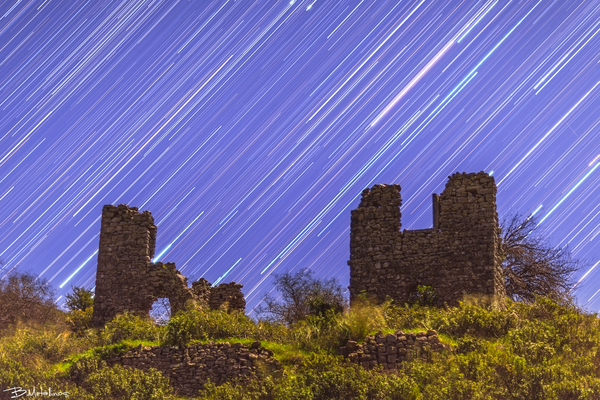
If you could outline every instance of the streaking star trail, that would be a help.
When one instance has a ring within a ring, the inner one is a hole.
[[[457,172],[489,172],[498,184],[498,210],[501,218],[515,212],[536,214],[540,230],[553,243],[569,246],[575,256],[593,266],[579,272],[573,292],[591,310],[600,310],[600,207],[600,94],[598,76],[600,5],[596,2],[467,0],[460,2],[412,0],[403,2],[373,0],[191,1],[143,0],[127,2],[111,1],[9,0],[0,3],[0,276],[20,268],[50,280],[60,304],[72,285],[94,288],[102,206],[123,204],[151,211],[158,227],[155,261],[172,262],[192,281],[202,277],[213,283],[233,281],[243,284],[249,313],[273,287],[273,275],[309,267],[317,277],[339,279],[342,286],[348,286],[350,210],[357,207],[363,189],[379,183],[402,185],[402,226],[410,230],[432,226],[431,194],[443,191],[447,176]]]

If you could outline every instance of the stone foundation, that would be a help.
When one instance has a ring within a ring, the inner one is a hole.
[[[147,371],[151,368],[157,369],[167,378],[177,394],[194,398],[209,380],[218,385],[236,378],[246,379],[255,378],[259,369],[270,374],[282,369],[279,361],[272,357],[272,351],[261,347],[260,342],[256,342],[249,346],[238,343],[225,343],[194,344],[181,347],[166,347],[162,346],[148,347],[140,346],[124,354],[109,357],[104,360],[108,366],[120,365]],[[76,376],[71,376],[72,380],[77,381],[83,379]]]
[[[367,336],[363,344],[358,344],[353,341],[349,341],[346,346],[340,349],[340,353],[346,357],[352,362],[360,365],[368,369],[381,366],[385,369],[397,369],[399,363],[412,360],[420,356],[425,355],[427,351],[440,351],[451,347],[442,343],[438,337],[436,331],[431,330],[426,332],[410,333],[405,333],[401,331],[397,331],[392,334],[383,335],[382,333]]]

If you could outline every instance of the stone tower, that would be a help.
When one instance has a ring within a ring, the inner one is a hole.
[[[151,263],[154,256],[157,229],[150,211],[139,213],[137,208],[122,204],[118,206],[108,205],[103,206],[96,280],[92,325],[99,327],[125,311],[147,316],[153,304],[158,298],[169,298],[172,314],[184,308],[189,299],[203,301],[212,308],[218,308],[227,302],[230,310],[245,311],[245,300],[241,290],[242,286],[234,282],[213,287],[202,277],[189,288],[187,282],[187,278],[177,271],[174,263]]]
[[[373,299],[380,302],[390,298],[402,304],[416,291],[418,285],[432,286],[437,293],[438,305],[448,304],[454,305],[466,295],[476,295],[496,304],[504,304],[505,292],[501,269],[500,251],[501,245],[496,208],[496,187],[493,177],[481,172],[476,174],[456,173],[450,177],[441,196],[433,194],[433,228],[401,231],[400,185],[378,185],[363,191],[360,206],[352,212],[350,250],[350,295],[351,301],[363,292]]]

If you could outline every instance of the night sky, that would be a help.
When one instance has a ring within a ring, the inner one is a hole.
[[[583,280],[576,298],[590,310],[600,310],[600,73],[600,4],[596,1],[462,1],[298,0],[292,1],[126,0],[10,0],[0,2],[0,242],[1,276],[16,267],[50,280],[60,304],[73,285],[94,288],[102,205],[123,203],[151,212],[158,227],[155,261],[172,262],[190,279],[243,283],[249,312],[273,286],[273,274],[309,268],[322,278],[336,277],[345,288],[349,282],[349,212],[358,206],[361,191],[378,183],[399,183],[402,188],[402,226],[408,230],[432,227],[431,194],[442,192],[449,174],[485,171],[496,177],[499,215],[535,212],[541,230],[555,245],[569,246],[575,257],[590,262],[575,278]]]

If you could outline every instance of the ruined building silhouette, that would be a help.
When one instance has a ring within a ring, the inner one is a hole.
[[[363,191],[359,207],[352,211],[350,250],[350,300],[355,300],[362,292],[379,303],[389,298],[401,304],[408,301],[411,294],[416,292],[418,285],[432,286],[437,294],[437,305],[454,305],[466,295],[476,295],[496,304],[502,304],[506,298],[501,268],[501,243],[496,206],[496,188],[494,178],[483,172],[466,174],[456,173],[450,177],[441,196],[433,194],[433,228],[401,231],[400,185],[377,185]]]
[[[126,311],[147,316],[153,304],[158,298],[168,298],[172,314],[184,308],[188,300],[200,300],[215,310],[227,302],[230,310],[245,311],[245,300],[241,290],[242,286],[234,282],[213,287],[205,279],[201,278],[188,287],[187,278],[177,271],[174,263],[151,263],[155,250],[157,229],[150,211],[139,213],[137,208],[122,204],[118,206],[108,205],[103,206],[93,313],[92,325],[98,327],[113,319],[117,315]]]

